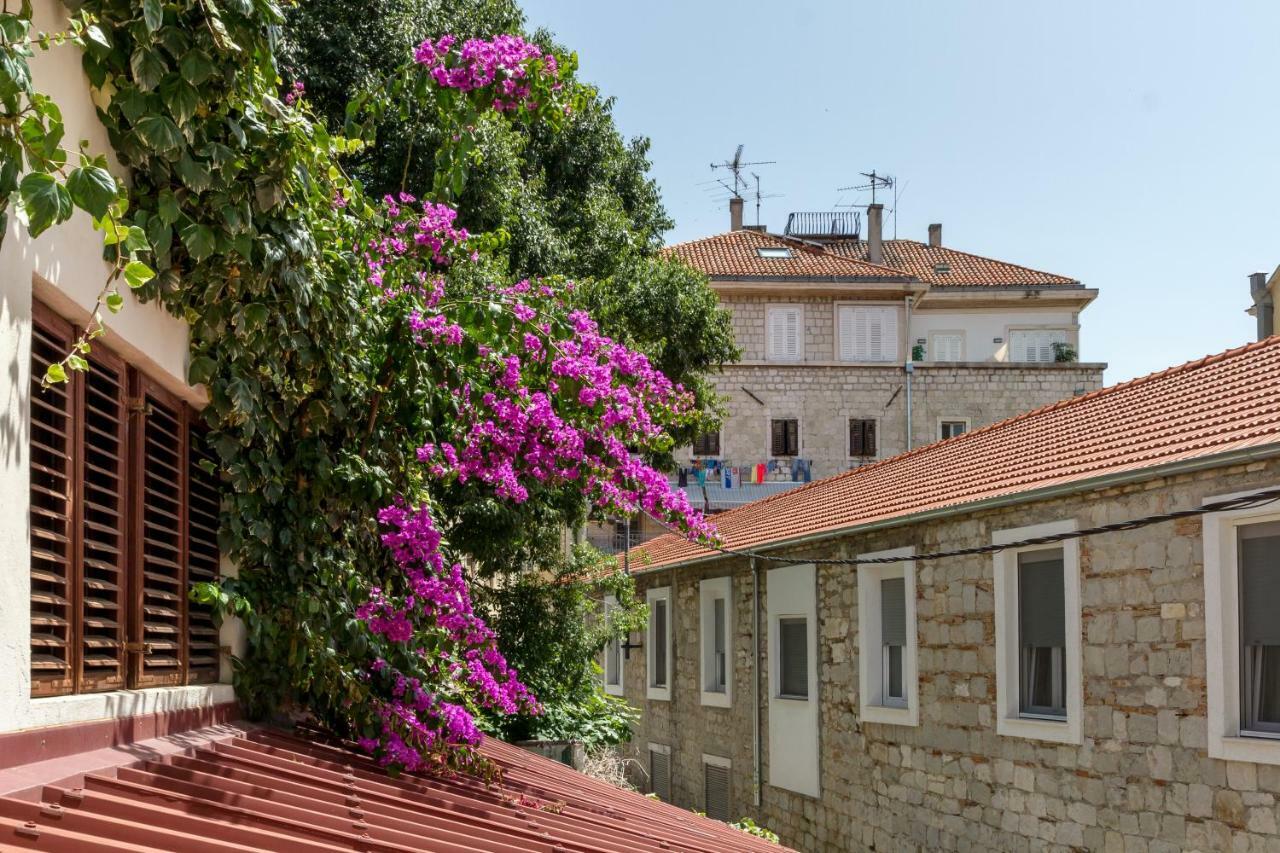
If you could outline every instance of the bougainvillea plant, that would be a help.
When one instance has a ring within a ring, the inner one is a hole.
[[[567,496],[612,514],[643,509],[696,537],[713,536],[709,526],[645,459],[670,448],[669,430],[690,423],[690,397],[655,371],[644,357],[609,339],[576,307],[573,284],[556,280],[511,283],[493,273],[494,236],[466,234],[448,203],[460,193],[477,156],[473,135],[481,121],[536,122],[554,129],[582,98],[573,57],[554,56],[516,36],[460,41],[446,37],[421,44],[397,75],[352,107],[343,137],[312,120],[303,81],[281,80],[274,53],[283,16],[274,0],[85,0],[77,5],[84,69],[119,163],[130,171],[127,205],[119,198],[108,235],[156,275],[134,285],[190,324],[190,382],[205,384],[211,401],[203,412],[226,484],[219,540],[239,575],[195,590],[198,599],[245,621],[248,649],[234,661],[236,691],[248,713],[263,716],[305,714],[392,768],[477,767],[480,713],[536,712],[537,702],[499,652],[493,632],[473,611],[464,562],[449,541],[460,503],[492,501],[518,507]],[[370,143],[376,117],[426,110],[444,134],[431,184],[412,195],[373,201],[342,170],[342,157]],[[7,68],[26,81],[25,58],[8,24],[0,33]],[[5,109],[25,110],[40,94],[26,86]],[[31,5],[24,3],[6,17],[30,22]]]

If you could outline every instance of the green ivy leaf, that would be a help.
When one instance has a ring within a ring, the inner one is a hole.
[[[146,264],[140,261],[134,260],[126,264],[123,271],[124,278],[129,287],[135,289],[143,285],[155,277],[155,272]]]
[[[140,119],[135,126],[138,135],[146,144],[156,151],[161,153],[179,148],[183,142],[183,138],[176,124],[168,116],[149,115]]]
[[[170,189],[164,189],[159,193],[157,201],[157,209],[160,220],[166,225],[171,225],[178,221],[181,215],[181,211],[175,195]]]
[[[163,8],[161,0],[144,0],[143,5],[143,10],[144,22],[149,33],[153,33],[159,30],[163,24]]]
[[[36,237],[52,225],[63,222],[69,218],[73,210],[72,198],[66,187],[59,183],[52,175],[41,172],[34,172],[24,176],[19,185],[19,191],[22,208],[26,215],[28,229],[32,237]]]
[[[193,85],[199,85],[209,78],[214,72],[214,67],[207,53],[199,49],[189,51],[184,55],[180,63],[180,73],[187,82]]]
[[[124,298],[119,292],[110,292],[106,298],[106,304],[110,312],[114,314],[119,312],[124,307]]]
[[[171,74],[166,76],[160,85],[160,96],[172,114],[178,125],[185,125],[195,114],[199,100],[197,90],[182,77],[176,74]]]
[[[106,214],[112,201],[116,198],[118,190],[115,179],[106,169],[96,166],[83,166],[72,170],[68,176],[66,186],[75,205],[87,211],[95,218],[101,218]]]
[[[86,40],[103,48],[110,49],[111,45],[109,40],[105,33],[95,24],[90,24],[85,31],[85,36]]]
[[[210,188],[212,183],[210,170],[208,164],[194,159],[188,150],[184,150],[176,167],[176,171],[184,184],[194,192],[200,193]]]
[[[194,385],[207,383],[213,376],[217,369],[217,364],[215,360],[206,356],[199,356],[192,359],[188,369],[188,381]]]
[[[216,248],[216,235],[210,226],[193,223],[182,229],[181,234],[182,240],[193,260],[200,261],[212,255]]]
[[[54,363],[47,366],[45,377],[46,382],[52,384],[63,383],[67,381],[67,377],[64,367],[59,363]]]
[[[166,64],[158,52],[147,48],[139,48],[132,54],[130,64],[134,79],[140,88],[144,90],[153,90],[159,85],[167,70]]]

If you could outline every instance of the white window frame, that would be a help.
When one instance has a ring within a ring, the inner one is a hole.
[[[734,672],[733,626],[734,614],[731,576],[703,579],[699,585],[700,613],[700,685],[701,705],[728,708],[732,707]],[[725,683],[723,692],[708,690],[714,659],[714,603],[718,598],[725,601]]]
[[[646,695],[649,700],[670,701],[674,676],[673,644],[674,624],[674,611],[672,605],[671,586],[650,588],[646,593],[646,602],[649,608],[649,617],[646,633]],[[666,686],[656,686],[653,682],[655,666],[655,653],[658,641],[655,637],[655,622],[653,615],[655,602],[662,600],[666,603],[666,635],[661,641],[665,643],[666,659]]]
[[[1052,352],[1052,343],[1058,342],[1051,339],[1056,334],[1060,334],[1062,338],[1061,343],[1074,346],[1073,341],[1073,330],[1063,326],[1043,327],[1022,327],[1012,326],[1007,329],[1008,350],[1010,362],[1026,364],[1037,364],[1054,363],[1056,354]],[[1015,343],[1015,336],[1019,334],[1035,334],[1037,333],[1050,335],[1050,356],[1047,360],[1038,358],[1031,360],[1021,358]]]
[[[967,361],[967,337],[964,330],[938,330],[930,333],[926,355],[926,360],[931,362],[946,363],[955,363]],[[959,339],[960,351],[960,357],[956,359],[944,359],[938,358],[940,348],[937,342],[940,337],[953,337]]]
[[[1067,539],[1057,543],[1008,549],[994,554],[997,714],[997,733],[1002,736],[1019,737],[1058,743],[1081,744],[1083,739],[1083,703],[1079,541],[1075,539]],[[1065,610],[1066,720],[1025,717],[1020,712],[1020,670],[1018,634],[1018,554],[1058,548],[1063,550],[1064,602]],[[1078,526],[1074,518],[1045,524],[994,531],[992,544],[1001,545],[1028,539],[1077,531]]]
[[[865,722],[912,726],[919,725],[918,654],[915,560],[910,559],[915,553],[914,546],[857,555],[860,559],[902,558],[901,562],[859,565],[857,569],[859,675],[859,695],[860,717]],[[885,676],[882,664],[881,601],[882,594],[881,581],[903,577],[906,596],[906,643],[903,653],[903,680],[906,696],[906,707],[888,704],[884,701]]]
[[[834,308],[834,334],[835,346],[834,357],[837,362],[861,364],[892,364],[900,361],[900,353],[903,341],[902,319],[899,315],[897,303],[881,303],[837,301]],[[855,311],[864,310],[889,311],[893,316],[894,331],[893,339],[884,356],[878,359],[866,358],[844,358],[843,353],[843,336],[841,332],[841,313],[847,309]]]
[[[1244,525],[1280,521],[1280,509],[1274,505],[1206,514],[1203,519],[1203,572],[1205,587],[1205,616],[1208,731],[1208,753],[1211,758],[1280,766],[1280,739],[1262,734],[1246,734],[1241,731],[1240,698],[1240,653],[1239,578],[1237,528]],[[1208,497],[1202,501],[1206,504],[1252,495],[1266,486],[1242,492]]]
[[[619,639],[611,639],[606,643],[602,665],[602,673],[601,678],[605,692],[607,695],[621,696],[625,695],[625,655]],[[608,673],[607,664],[611,646],[618,646],[618,684],[610,684],[608,680]],[[616,597],[610,594],[605,596],[603,612],[607,624],[612,610],[617,609],[618,605]]]
[[[765,355],[766,361],[789,363],[801,362],[805,359],[806,337],[805,316],[804,305],[800,303],[775,303],[766,305],[765,314]],[[797,316],[797,351],[795,356],[779,355],[775,354],[773,344],[773,317],[777,312],[790,312],[794,311]]]
[[[957,422],[965,424],[965,433],[969,432],[973,429],[971,420],[967,417],[949,416],[944,415],[937,418],[937,432],[938,440],[946,440],[942,434],[942,427],[943,423],[949,423]]]

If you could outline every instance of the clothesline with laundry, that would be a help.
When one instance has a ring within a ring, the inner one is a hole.
[[[681,467],[677,475],[678,485],[682,487],[694,484],[704,486],[709,483],[717,484],[727,490],[747,484],[757,484],[769,482],[809,482],[812,477],[812,460],[798,457],[768,459],[748,465],[734,465],[730,460],[710,459],[694,459],[690,465]]]

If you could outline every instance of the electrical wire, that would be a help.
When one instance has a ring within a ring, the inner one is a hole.
[[[1260,507],[1280,500],[1280,487],[1207,504],[1195,508],[1158,514],[1072,531],[1031,538],[1000,544],[993,544],[901,557],[859,558],[827,558],[811,556],[775,556],[758,551],[729,548],[721,545],[698,544],[702,547],[730,556],[749,558],[782,564],[856,565],[893,564],[907,560],[920,561],[989,554],[1030,546],[1054,544],[1068,540],[1109,533],[1138,529],[1157,524],[1219,512]],[[679,530],[645,511],[648,517],[662,527],[678,535],[683,535]]]

